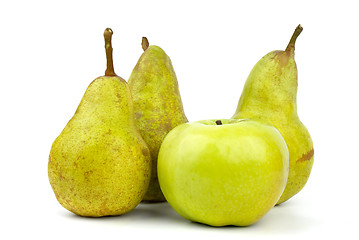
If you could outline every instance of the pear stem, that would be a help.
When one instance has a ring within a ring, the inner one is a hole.
[[[303,29],[301,25],[299,24],[295,30],[293,34],[285,51],[290,51],[292,48],[294,51],[295,47],[295,43],[298,36],[299,36]]]
[[[144,51],[146,51],[149,46],[149,42],[147,38],[146,37],[142,37],[142,43],[141,44]]]
[[[117,76],[114,71],[113,62],[113,56],[112,54],[113,50],[112,45],[112,41],[111,43],[113,33],[112,29],[108,28],[106,28],[104,32],[105,45],[107,64],[107,68],[105,72],[105,76]]]
[[[221,120],[216,120],[216,124],[218,125],[222,125],[222,124]]]

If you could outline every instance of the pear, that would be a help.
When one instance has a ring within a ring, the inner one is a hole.
[[[276,127],[283,136],[287,144],[289,151],[289,175],[286,187],[277,204],[284,202],[299,192],[305,185],[308,179],[313,165],[314,155],[313,142],[307,129],[300,120],[297,113],[297,69],[294,57],[295,44],[296,40],[303,28],[299,25],[296,29],[285,51],[272,51],[259,60],[250,73],[246,81],[236,112],[232,118],[248,118],[264,120]]]
[[[104,32],[107,61],[107,68],[105,76],[96,78],[88,87],[74,115],[52,145],[48,165],[48,174],[49,180],[57,199],[62,206],[77,215],[95,217],[124,214],[137,206],[141,201],[148,187],[151,169],[151,160],[148,147],[135,126],[132,97],[128,85],[125,80],[115,74],[113,68],[111,39],[113,32],[108,28]]]
[[[147,38],[142,37],[142,47],[144,51],[133,70],[128,81],[133,97],[136,125],[149,148],[152,160],[152,166],[151,179],[148,190],[144,198],[145,201],[152,202],[165,201],[159,185],[157,174],[157,160],[160,147],[164,138],[170,130],[179,125],[188,121],[185,115],[180,94],[176,75],[170,59],[164,51],[158,46],[149,45]]]

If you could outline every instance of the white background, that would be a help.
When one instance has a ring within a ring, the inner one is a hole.
[[[242,1],[154,1],[62,1],[56,4],[51,1],[33,1],[1,1],[0,6],[0,93],[1,115],[0,120],[1,156],[0,175],[1,239],[133,239],[265,239],[316,237],[341,237],[347,239],[358,237],[357,229],[359,209],[358,186],[359,149],[358,134],[358,75],[359,61],[358,8],[354,6],[355,1]],[[177,75],[186,115],[190,121],[215,118],[230,118],[234,112],[245,81],[254,64],[263,56],[273,50],[284,50],[295,28],[300,23],[304,29],[296,44],[296,58],[299,74],[298,101],[298,114],[312,135],[315,151],[315,161],[311,176],[305,188],[289,201],[273,209],[257,223],[249,227],[233,227],[215,228],[190,222],[182,218],[167,204],[142,204],[127,215],[94,219],[78,217],[64,209],[56,200],[47,178],[47,162],[51,145],[75,111],[89,83],[105,72],[105,57],[103,31],[107,26],[114,30],[113,42],[115,71],[127,80],[141,53],[141,36],[147,36],[151,44],[161,46],[171,58]]]

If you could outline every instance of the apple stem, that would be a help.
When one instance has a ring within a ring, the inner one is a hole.
[[[146,37],[142,37],[142,43],[141,44],[144,51],[146,51],[149,46],[149,42],[147,38]]]
[[[299,24],[295,30],[293,34],[285,51],[290,51],[292,48],[294,51],[295,45],[295,43],[298,36],[299,36],[303,29],[301,25]]]
[[[112,54],[113,50],[111,41],[113,33],[112,29],[108,28],[106,28],[104,32],[105,45],[107,64],[107,68],[105,72],[105,76],[117,76],[114,71],[113,62],[113,58]]]
[[[222,124],[221,120],[216,120],[216,124],[218,125],[222,125]]]

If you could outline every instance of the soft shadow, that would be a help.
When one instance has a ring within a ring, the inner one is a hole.
[[[303,204],[302,207],[299,201],[288,201],[276,206],[269,211],[265,216],[252,226],[258,230],[267,233],[273,232],[278,233],[302,233],[307,231],[310,229],[318,227],[321,223],[318,219],[314,218],[312,214],[308,215],[308,211],[303,211]]]
[[[157,220],[158,218],[161,222],[162,221],[167,219],[173,221],[173,220],[178,221],[182,221],[183,218],[178,214],[174,211],[174,210],[167,202],[163,202],[149,203],[145,202],[147,203],[141,203],[132,211],[127,214],[130,217],[134,219],[141,218],[139,219],[144,219],[149,218],[153,220]]]
[[[231,229],[248,228],[250,226],[237,226],[233,225],[219,226],[214,226],[202,223],[196,222],[191,222],[194,226],[204,228],[216,230],[226,229],[228,229],[226,230]]]
[[[231,225],[218,227],[200,223],[196,222],[191,222],[191,225],[195,226],[199,228],[205,228],[210,230],[219,231],[223,230],[233,232],[231,231],[235,231],[248,232],[255,231],[261,234],[272,234],[276,235],[279,233],[287,234],[288,233],[292,234],[295,233],[302,233],[314,228],[318,227],[321,223],[319,220],[308,214],[307,215],[308,211],[303,212],[303,205],[298,201],[288,201],[274,207],[261,219],[255,223],[249,226],[237,226]]]
[[[173,222],[177,223],[186,224],[190,223],[189,221],[183,218],[177,213],[174,210],[167,202],[141,202],[136,208],[129,212],[125,214],[116,216],[92,217],[87,217],[79,216],[75,214],[68,211],[63,211],[59,214],[64,217],[74,219],[78,219],[92,221],[124,221],[160,221],[161,223],[166,222],[173,223]]]
[[[255,231],[261,234],[276,234],[280,233],[287,234],[300,233],[308,231],[310,229],[318,227],[320,220],[313,218],[312,214],[308,215],[308,211],[303,212],[303,205],[295,201],[289,201],[274,207],[261,219],[257,222],[249,226],[240,227],[231,225],[219,227],[212,226],[196,222],[192,222],[180,216],[167,202],[145,203],[141,203],[133,210],[123,215],[115,216],[107,216],[98,218],[84,217],[79,216],[67,211],[61,211],[60,215],[76,220],[77,219],[81,219],[82,221],[107,222],[117,223],[122,222],[143,222],[157,224],[156,221],[162,225],[165,224],[180,226],[186,226],[192,228],[203,229],[207,229],[210,231],[237,231],[248,232]]]

